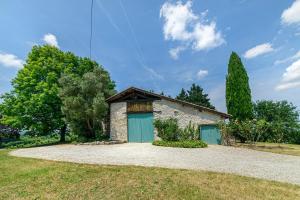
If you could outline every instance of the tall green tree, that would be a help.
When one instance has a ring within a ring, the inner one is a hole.
[[[181,92],[179,94],[176,98],[176,99],[185,101],[199,105],[207,107],[212,109],[216,109],[215,108],[210,102],[210,99],[208,98],[208,94],[204,93],[203,88],[198,85],[194,84],[193,83],[190,89],[186,91],[182,88]]]
[[[65,115],[66,120],[70,126],[73,132],[78,135],[83,136],[87,138],[94,138],[98,135],[100,135],[103,133],[103,129],[104,121],[108,111],[108,105],[105,100],[112,95],[115,94],[115,83],[111,80],[108,72],[104,70],[101,66],[96,66],[92,72],[87,72],[81,77],[76,76],[67,74],[61,77],[59,81],[61,86],[59,94],[62,100],[62,110]]]
[[[19,70],[17,76],[13,79],[12,84],[13,88],[12,91],[2,96],[3,102],[1,105],[2,122],[18,128],[27,130],[36,135],[46,135],[58,130],[61,134],[61,141],[64,141],[64,136],[66,132],[66,124],[63,120],[64,116],[61,110],[62,103],[58,95],[59,86],[58,81],[62,73],[80,76],[89,71],[92,71],[96,63],[86,58],[80,58],[69,52],[64,52],[53,46],[46,45],[44,46],[34,46],[29,54],[23,69]]]
[[[233,51],[229,60],[228,69],[228,73],[226,77],[226,98],[227,112],[232,115],[233,119],[243,120],[252,118],[252,112],[251,91],[249,85],[249,79],[245,68],[239,56]]]

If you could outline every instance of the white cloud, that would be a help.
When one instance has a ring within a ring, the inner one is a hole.
[[[225,42],[220,32],[216,32],[216,24],[215,22],[211,22],[209,25],[205,25],[200,23],[196,24],[194,31],[194,39],[193,48],[196,50],[210,49],[215,47],[219,46]]]
[[[280,84],[276,87],[276,91],[277,90],[281,91],[279,90],[285,90],[298,87],[299,85],[300,87],[300,81],[297,82],[286,83],[282,83]]]
[[[289,81],[293,81],[297,79],[299,79],[300,81],[300,59],[298,60],[293,63],[287,68],[286,67],[286,71],[283,75],[283,81],[287,82]]]
[[[295,0],[292,5],[288,8],[284,10],[281,16],[281,19],[282,23],[290,25],[291,24],[299,24],[300,22],[300,0]]]
[[[265,44],[261,44],[254,47],[246,51],[244,55],[245,58],[250,59],[258,56],[261,55],[274,51],[273,47],[272,46],[270,43],[263,43]]]
[[[199,70],[197,74],[197,77],[199,80],[207,76],[208,75],[208,71],[206,70]]]
[[[205,19],[208,11],[207,10],[199,15],[194,14],[192,10],[192,1],[188,0],[184,5],[181,1],[177,1],[176,3],[166,2],[163,4],[160,10],[160,17],[164,19],[164,23],[163,30],[165,40],[180,41],[183,45],[189,47],[197,51],[203,50],[207,50],[216,47],[226,42],[225,41],[221,33],[222,32],[217,31],[216,24],[214,21],[210,22]],[[171,50],[173,53],[173,57],[178,58],[178,54],[180,51]]]
[[[48,44],[52,46],[54,46],[58,48],[59,48],[56,36],[50,33],[49,33],[45,35],[44,34],[43,41],[47,44]]]
[[[294,62],[288,67],[287,67],[285,72],[282,76],[282,80],[280,84],[275,88],[278,90],[284,90],[297,87],[300,86],[300,59],[298,59],[298,60]]]
[[[201,69],[198,71],[188,70],[180,71],[176,72],[176,79],[184,82],[195,82],[196,80],[200,80],[207,76],[208,75],[208,71],[206,70]]]
[[[289,57],[281,60],[277,60],[273,63],[276,65],[281,64],[288,62],[293,61],[300,58],[300,49],[297,53],[292,56]]]
[[[179,56],[179,53],[184,50],[185,50],[185,47],[179,46],[180,47],[173,48],[169,50],[169,53],[171,57],[175,60],[177,60]]]
[[[6,67],[18,68],[19,69],[23,67],[24,62],[23,60],[18,58],[17,56],[12,54],[0,53],[0,64],[1,64]]]

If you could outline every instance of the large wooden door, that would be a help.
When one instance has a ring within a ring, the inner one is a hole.
[[[200,136],[201,140],[208,144],[221,144],[221,135],[219,129],[216,125],[202,125],[200,131]]]
[[[151,142],[154,140],[154,136],[153,117],[153,113],[137,113],[133,114],[128,114],[128,142]]]

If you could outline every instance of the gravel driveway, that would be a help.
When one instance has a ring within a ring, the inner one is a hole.
[[[300,157],[262,152],[246,149],[214,145],[201,149],[190,149],[162,147],[154,146],[150,144],[136,143],[126,143],[128,144],[106,145],[61,145],[42,147],[14,150],[10,154],[16,156],[38,158],[60,161],[66,161],[80,163],[101,164],[124,165],[129,165],[150,166],[172,168],[203,170],[231,173],[247,176],[292,183],[300,185]]]

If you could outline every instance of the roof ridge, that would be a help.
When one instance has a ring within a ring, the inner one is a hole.
[[[214,109],[213,109],[200,105],[185,101],[176,99],[171,97],[169,97],[152,92],[142,89],[132,86],[106,99],[106,101],[110,101],[116,97],[120,96],[122,94],[127,92],[128,91],[133,90],[141,92],[150,94],[160,98],[166,99],[170,101],[177,102],[184,104],[185,104],[199,108],[200,108],[209,112],[212,112],[216,114],[222,115],[224,117],[229,118],[232,116],[228,114],[223,112],[218,111]]]

